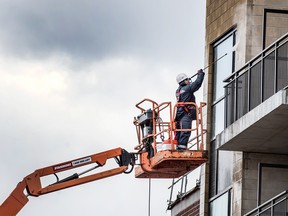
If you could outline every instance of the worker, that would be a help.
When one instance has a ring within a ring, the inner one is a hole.
[[[197,79],[193,82],[191,82],[191,80],[186,74],[182,73],[178,75],[177,74],[176,80],[179,85],[178,89],[176,90],[176,94],[177,102],[192,102],[196,103],[196,100],[194,94],[201,86],[204,79],[204,71],[201,69],[198,70]],[[196,120],[196,110],[194,106],[192,105],[187,104],[182,106],[181,105],[177,107],[176,115],[175,119],[176,123],[176,129],[191,129],[193,120]],[[175,137],[176,140],[178,141],[177,150],[183,150],[187,149],[188,142],[191,134],[191,131],[177,131]]]

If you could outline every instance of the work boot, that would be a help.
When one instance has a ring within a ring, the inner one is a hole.
[[[188,148],[186,146],[182,145],[177,145],[176,150],[181,150],[179,151],[183,150],[186,150]]]

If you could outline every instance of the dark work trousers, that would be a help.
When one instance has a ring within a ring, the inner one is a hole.
[[[191,134],[191,131],[177,131],[176,136],[177,142],[178,140],[178,146],[176,146],[180,149],[187,149],[187,145]],[[191,117],[188,116],[188,114],[185,114],[181,119],[181,120],[177,122],[177,129],[191,129],[192,124],[192,120]]]

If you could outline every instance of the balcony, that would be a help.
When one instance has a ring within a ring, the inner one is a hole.
[[[227,84],[225,87],[225,123],[226,129],[216,137],[216,144],[219,150],[223,150],[270,153],[288,154],[288,100],[288,92],[287,88],[288,82],[288,33],[272,45],[267,48],[261,53],[251,60],[246,65],[226,79]]]

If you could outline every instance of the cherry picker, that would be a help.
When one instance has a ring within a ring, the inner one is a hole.
[[[176,124],[174,120],[177,106],[182,106],[187,103],[178,103],[173,106],[171,102],[164,102],[159,104],[150,99],[144,99],[135,105],[140,110],[140,114],[134,118],[133,122],[137,130],[138,143],[134,148],[134,152],[129,152],[121,148],[117,148],[75,159],[38,169],[25,177],[17,185],[0,207],[0,216],[14,216],[27,204],[28,200],[27,196],[31,196],[36,197],[61,190],[123,173],[131,173],[135,165],[135,178],[177,178],[205,163],[208,159],[207,152],[204,148],[204,135],[206,131],[203,127],[203,108],[206,104],[201,102],[199,106],[193,102],[188,104],[196,107],[196,121],[194,121],[193,126],[190,130],[192,134],[189,141],[189,149],[182,151],[176,151],[177,142],[174,133],[184,129],[177,129]],[[116,163],[116,168],[109,169],[95,173],[97,168],[104,167],[109,159],[114,159]],[[57,174],[70,170],[77,169],[84,169],[85,170],[60,179]],[[46,186],[42,186],[41,177],[54,175],[56,179],[54,182]],[[87,168],[88,165],[93,167]]]

